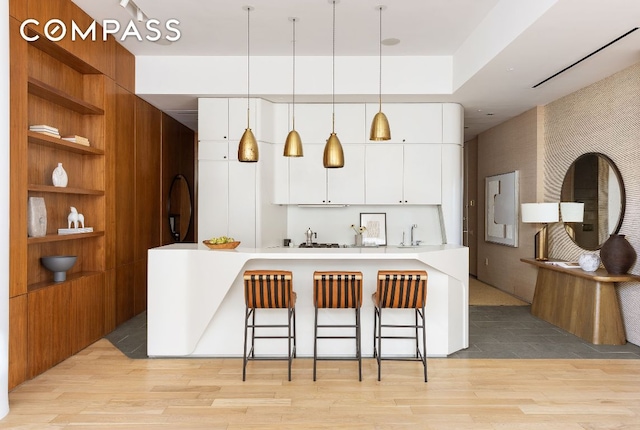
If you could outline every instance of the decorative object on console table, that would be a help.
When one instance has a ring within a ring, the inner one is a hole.
[[[593,254],[585,253],[587,254],[582,254],[579,258],[578,262],[583,271],[589,272],[593,272],[599,268],[601,262],[600,258],[597,254]]]
[[[46,235],[47,227],[47,213],[44,198],[40,197],[29,197],[28,200],[27,215],[28,219],[27,224],[27,232],[29,237],[42,237]]]
[[[52,182],[55,187],[67,187],[68,183],[68,176],[65,170],[60,162],[57,163],[57,167],[53,170],[52,175]]]
[[[558,222],[559,220],[558,203],[524,203],[521,205],[522,211],[522,223],[538,223],[543,224],[543,228],[535,235],[534,252],[535,259],[543,261],[548,259],[548,251],[547,226],[549,222]]]
[[[637,255],[635,250],[632,245],[628,242],[623,234],[611,234],[608,239],[603,245],[600,251],[600,257],[605,268],[609,274],[616,275],[626,274],[635,262]]]
[[[387,246],[386,223],[386,213],[360,213],[360,225],[365,228],[363,240],[363,246]]]

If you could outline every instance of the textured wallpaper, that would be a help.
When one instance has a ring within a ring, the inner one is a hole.
[[[597,152],[605,154],[616,164],[623,178],[626,194],[626,210],[620,233],[624,235],[640,254],[640,63],[547,105],[544,109],[545,145],[544,170],[545,174],[544,197],[545,201],[559,201],[561,187],[565,172],[577,157],[588,152]],[[617,287],[628,341],[640,346],[640,283],[623,283]],[[555,224],[551,230],[550,253],[554,258],[576,260],[584,251],[572,242],[560,224]],[[630,272],[640,275],[640,265],[637,260]]]

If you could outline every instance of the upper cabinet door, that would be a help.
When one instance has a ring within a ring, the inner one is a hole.
[[[365,204],[399,204],[403,203],[403,146],[395,144],[368,144],[365,150]]]
[[[442,198],[442,187],[441,183],[442,165],[442,145],[404,145],[404,173],[403,177],[404,185],[403,203],[408,204],[441,204]]]
[[[461,104],[453,103],[446,103],[442,105],[443,111],[443,143],[456,144],[463,145],[464,110]]]
[[[343,168],[331,169],[327,169],[327,203],[334,204],[364,204],[365,200],[365,148],[364,144],[345,144],[343,148],[345,163]]]
[[[357,104],[336,104],[335,109],[335,130],[340,142],[344,144],[355,143],[364,143],[367,141],[369,132],[365,120],[365,105],[361,103]],[[326,127],[324,143],[328,139],[331,129]]]
[[[198,139],[212,141],[228,141],[228,121],[229,107],[227,98],[200,98],[198,101]]]
[[[391,138],[387,143],[441,143],[443,134],[442,127],[442,104],[438,103],[404,103],[388,104],[382,103],[382,111],[386,116],[388,120],[391,133]],[[366,104],[366,127],[367,133],[366,138],[368,142],[371,123],[375,115],[379,110],[379,105],[376,103],[372,104]]]
[[[233,143],[237,144],[246,130],[248,122],[247,114],[249,113],[249,126],[256,137],[260,135],[259,125],[257,121],[257,107],[256,99],[250,99],[250,103],[247,103],[247,98],[229,98],[228,132],[229,138]],[[247,110],[249,107],[249,112]]]
[[[326,170],[323,165],[323,159],[324,145],[318,144],[310,144],[304,143],[303,149],[304,153],[304,157],[291,157],[289,160],[289,200],[291,204],[321,204],[326,203]]]
[[[303,144],[324,144],[329,137],[332,129],[332,104],[295,104],[295,126],[301,138]]]

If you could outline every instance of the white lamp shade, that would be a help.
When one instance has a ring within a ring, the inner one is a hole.
[[[559,221],[559,207],[558,203],[523,203],[521,206],[522,223],[546,223]]]
[[[584,216],[584,203],[574,202],[560,202],[560,208],[561,218],[563,222],[576,222],[580,223],[583,222]]]

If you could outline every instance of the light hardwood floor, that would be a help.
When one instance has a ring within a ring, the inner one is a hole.
[[[92,428],[152,429],[157,428],[248,429],[306,429],[321,428],[344,429],[497,429],[512,430],[535,429],[640,429],[640,360],[597,360],[429,359],[429,383],[422,382],[420,364],[416,362],[383,362],[381,383],[376,380],[376,365],[373,359],[363,360],[363,382],[358,382],[356,362],[318,362],[318,382],[312,382],[312,359],[294,360],[292,382],[286,380],[286,362],[259,361],[249,363],[246,383],[241,381],[241,359],[129,359],[104,338],[36,378],[23,384],[9,394],[11,413],[0,424],[0,428]]]

